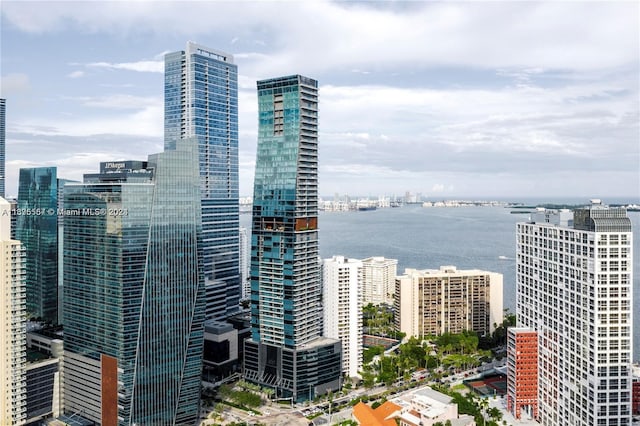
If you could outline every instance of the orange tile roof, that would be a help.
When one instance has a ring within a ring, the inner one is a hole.
[[[401,407],[390,401],[385,402],[377,408],[373,409],[362,402],[360,402],[353,407],[353,414],[360,426],[396,426],[396,421],[392,418],[387,418],[393,413],[400,410]]]

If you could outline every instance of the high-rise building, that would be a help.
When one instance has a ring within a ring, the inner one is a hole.
[[[242,294],[241,298],[244,300],[249,299],[251,290],[249,275],[250,268],[249,264],[250,254],[250,234],[247,228],[241,226],[239,234],[239,246],[240,250],[239,254],[240,278],[242,285]]]
[[[0,97],[0,197],[5,197],[6,173],[6,150],[5,146],[6,130],[6,100]]]
[[[438,270],[426,270],[406,269],[404,274],[397,277],[394,305],[396,329],[409,336],[439,335],[446,332],[457,333],[464,331],[473,331],[483,335],[488,335],[496,328],[496,324],[501,324],[504,318],[503,305],[503,274],[478,270],[458,270],[453,266],[443,266]]]
[[[22,243],[26,253],[26,284],[27,297],[26,301],[27,313],[30,317],[54,324],[58,324],[58,248],[58,183],[56,167],[42,167],[38,168],[20,168],[16,225],[16,238]]]
[[[531,329],[525,328],[509,327],[507,338],[507,409],[516,419],[520,419],[524,411],[531,418],[537,418],[538,384],[538,351],[537,332]]]
[[[207,297],[206,318],[222,318],[238,311],[241,294],[239,267],[239,194],[238,165],[238,103],[237,68],[231,55],[188,42],[185,50],[165,55],[165,149],[172,149],[180,138],[195,138],[199,151],[199,164],[204,252],[204,274]]]
[[[322,337],[322,289],[318,239],[318,202],[317,171],[318,167],[317,122],[318,102],[317,81],[298,75],[258,81],[259,126],[253,201],[251,267],[251,338],[245,342],[244,374],[246,379],[259,384],[274,387],[278,396],[290,397],[297,401],[311,399],[316,395],[339,388],[341,372],[341,341]]]
[[[20,242],[11,238],[11,207],[9,202],[0,197],[0,342],[0,407],[0,425],[20,425],[25,424],[26,418],[26,317],[25,292],[24,252]]]
[[[393,304],[393,297],[395,289],[395,280],[397,272],[397,260],[377,256],[368,258],[362,260],[363,264],[363,283],[364,305],[369,304],[378,305],[385,303],[390,305]]]
[[[204,308],[204,292],[202,266],[199,177],[197,169],[198,153],[193,141],[177,142],[175,149],[149,156],[148,161],[102,162],[99,174],[85,175],[84,184],[66,184],[65,189],[64,267],[65,288],[64,299],[65,331],[64,372],[66,413],[77,413],[99,424],[194,424],[198,420],[202,362]]]
[[[624,208],[609,208],[597,200],[592,200],[592,205],[572,211],[539,210],[531,215],[530,222],[517,223],[517,264],[516,279],[517,287],[516,316],[518,326],[531,328],[538,333],[538,420],[544,425],[582,425],[631,425],[631,408],[632,294],[632,225]]]
[[[339,339],[342,344],[342,359],[343,373],[348,377],[360,377],[359,373],[362,369],[363,353],[362,272],[362,261],[355,259],[349,259],[342,256],[335,256],[330,259],[325,259],[323,263],[323,280],[324,336]]]

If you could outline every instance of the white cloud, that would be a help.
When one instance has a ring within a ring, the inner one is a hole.
[[[127,70],[132,71],[141,72],[164,73],[164,61],[137,61],[139,62],[118,63],[98,62],[90,63],[86,64],[87,67],[94,68],[100,68],[122,70]]]
[[[158,74],[163,72],[163,48],[180,49],[188,38],[232,53],[239,68],[239,116],[241,192],[251,192],[257,134],[256,80],[295,72],[320,78],[320,184],[323,191],[345,188],[345,181],[369,193],[367,186],[390,190],[404,184],[414,191],[471,191],[475,188],[547,190],[555,179],[574,179],[573,185],[616,186],[628,177],[627,192],[639,192],[638,166],[640,139],[638,101],[639,26],[637,18],[640,6],[633,2],[456,2],[355,3],[322,1],[306,2],[189,2],[107,2],[42,2],[37,9],[27,2],[4,2],[3,17],[12,34],[28,31],[34,37],[67,39],[89,35],[106,44],[123,45],[133,40],[131,48],[92,57],[87,50],[71,61],[85,73],[87,78],[73,82],[73,98],[66,98],[83,110],[40,108],[47,102],[31,97],[22,102],[36,105],[21,118],[16,114],[10,128],[45,139],[69,137],[77,143],[75,151],[88,152],[93,139],[114,134],[133,143],[143,137],[161,144],[163,113]],[[17,73],[4,88],[30,89],[29,77],[14,62],[2,60]],[[117,87],[118,93],[82,89],[95,76],[96,88]],[[95,72],[99,70],[129,70],[149,74]],[[59,99],[59,94],[46,93],[49,99]],[[29,73],[36,88],[36,72]],[[143,85],[153,78],[155,87]]]
[[[185,36],[216,35],[228,40],[228,33],[240,34],[231,40],[260,40],[273,51],[274,60],[254,64],[267,73],[303,67],[306,72],[346,67],[370,71],[374,68],[401,69],[405,66],[475,66],[485,68],[597,69],[634,63],[638,57],[638,18],[639,6],[637,2],[478,2],[455,3],[429,2],[415,4],[408,8],[394,7],[380,8],[364,3],[355,4],[323,1],[305,2],[190,2],[186,8],[184,2],[61,2],[41,3],[36,9],[28,2],[7,2],[3,7],[4,18],[23,31],[36,33],[61,31],[69,28],[85,32],[136,36],[141,33],[178,34]],[[212,28],[210,19],[201,18],[216,15],[216,25]]]
[[[70,78],[79,78],[84,76],[85,75],[84,71],[77,70],[72,72],[67,75]]]
[[[135,96],[128,94],[114,94],[98,97],[75,97],[65,98],[65,99],[80,103],[85,106],[100,108],[115,109],[140,109],[146,107],[163,107],[164,98],[157,96],[147,97]]]
[[[28,91],[30,88],[30,83],[29,78],[26,74],[20,73],[12,73],[5,75],[1,76],[0,83],[0,89],[2,97],[8,97],[13,94]]]
[[[43,136],[59,136],[84,137],[100,135],[124,135],[151,138],[162,138],[164,133],[163,125],[164,109],[162,104],[143,107],[130,114],[83,116],[58,117],[54,119],[48,117],[28,120],[12,124],[9,130],[18,133]]]

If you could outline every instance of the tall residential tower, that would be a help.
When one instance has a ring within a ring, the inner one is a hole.
[[[585,426],[612,425],[623,426],[631,424],[631,364],[633,312],[632,293],[632,225],[624,208],[610,208],[593,199],[591,205],[571,212],[567,210],[555,211],[541,209],[532,215],[530,221],[517,224],[517,296],[516,305],[518,326],[536,330],[538,338],[538,420],[545,426]]]
[[[5,197],[6,173],[6,153],[5,146],[6,128],[5,130],[6,122],[5,123],[6,115],[6,101],[4,98],[0,98],[0,197]]]
[[[329,259],[325,259],[323,263],[323,276],[324,336],[340,339],[343,350],[342,360],[343,372],[347,377],[360,377],[363,363],[363,316],[362,285],[362,261],[355,259],[349,259],[342,256],[334,256]]]
[[[259,126],[254,191],[251,242],[251,338],[245,342],[245,357],[244,374],[246,379],[275,389],[278,396],[290,397],[297,401],[312,399],[315,395],[339,388],[341,371],[341,341],[322,337],[322,287],[318,240],[318,198],[317,175],[318,164],[317,133],[317,81],[298,75],[258,81]]]
[[[206,317],[211,318],[222,318],[239,310],[241,291],[239,268],[239,200],[238,161],[238,101],[237,68],[231,55],[210,49],[188,41],[185,51],[170,53],[165,56],[165,149],[173,149],[177,140],[188,137],[195,138],[199,151],[199,166],[202,214],[205,286],[207,294]]]
[[[19,241],[11,239],[11,207],[9,202],[0,197],[0,342],[0,408],[0,425],[21,425],[25,423],[27,417],[26,410],[26,336],[25,293],[24,252]]]

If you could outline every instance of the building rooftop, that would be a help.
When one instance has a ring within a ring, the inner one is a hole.
[[[375,409],[362,402],[360,402],[353,407],[353,414],[359,425],[368,426],[396,426],[395,414],[402,408],[391,401],[387,401]]]

